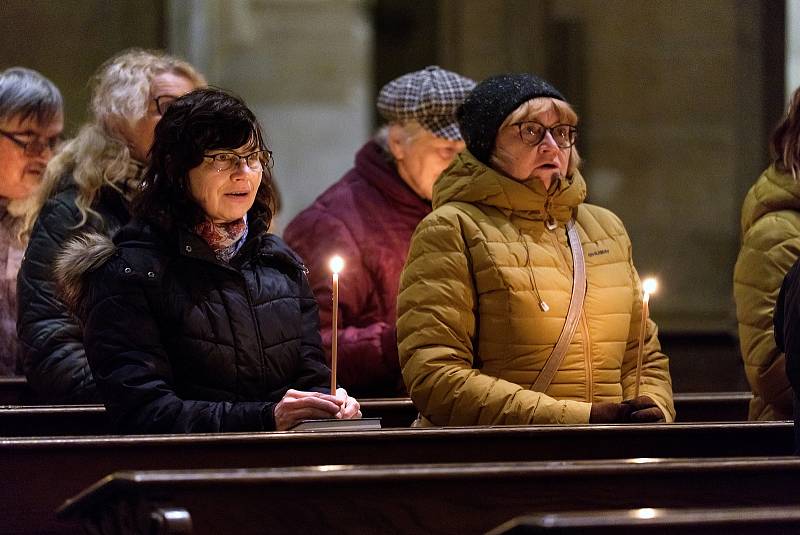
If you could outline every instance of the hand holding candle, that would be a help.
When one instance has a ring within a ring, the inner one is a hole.
[[[337,352],[338,330],[338,307],[339,273],[344,268],[344,261],[340,256],[336,255],[331,258],[329,262],[329,267],[332,273],[332,297],[333,301],[332,312],[332,327],[331,350],[331,382],[330,391],[333,396],[337,391],[337,382],[336,378],[337,372]]]
[[[643,360],[643,352],[644,340],[646,332],[646,326],[649,315],[649,303],[650,295],[656,292],[658,287],[658,283],[656,278],[647,278],[642,281],[643,294],[642,301],[642,311],[638,347],[636,375],[635,391],[634,398],[638,398],[641,378],[641,371]]]

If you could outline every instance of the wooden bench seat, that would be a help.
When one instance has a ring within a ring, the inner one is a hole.
[[[330,433],[278,433],[27,438],[0,439],[0,503],[15,503],[3,514],[3,522],[12,531],[36,533],[58,528],[51,513],[59,503],[106,474],[122,470],[273,467],[324,464],[482,462],[647,457],[789,456],[793,449],[793,427],[790,423],[752,422],[731,424],[713,424],[545,426],[408,429]]]
[[[595,508],[665,508],[759,505],[800,505],[800,458],[740,459],[649,459],[468,464],[342,465],[262,469],[119,472],[108,476],[61,506],[60,513],[64,518],[80,518],[97,533],[113,533],[121,526],[148,526],[151,522],[153,511],[182,511],[184,530],[191,523],[192,533],[262,533],[269,530],[280,533],[483,533],[510,517],[532,511],[565,511]]]

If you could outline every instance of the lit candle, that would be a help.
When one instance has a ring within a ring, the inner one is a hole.
[[[656,278],[647,278],[642,281],[643,294],[640,331],[639,336],[636,375],[635,393],[634,398],[638,397],[639,393],[641,377],[641,371],[643,360],[644,340],[646,332],[646,326],[649,315],[649,303],[650,295],[656,292],[658,285]]]
[[[332,297],[333,301],[332,312],[332,327],[331,350],[331,387],[330,389],[331,395],[336,395],[337,375],[337,353],[338,331],[338,308],[339,286],[339,272],[344,268],[344,261],[340,256],[336,255],[330,259],[329,267],[332,272]]]

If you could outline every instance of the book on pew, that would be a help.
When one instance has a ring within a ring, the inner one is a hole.
[[[381,417],[372,417],[370,418],[348,419],[310,419],[301,421],[289,429],[291,431],[328,431],[351,430],[377,430],[381,429]]]

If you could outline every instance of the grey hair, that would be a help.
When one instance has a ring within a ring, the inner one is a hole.
[[[388,161],[395,162],[395,159],[390,149],[388,140],[390,126],[397,125],[401,127],[404,135],[403,142],[407,144],[417,138],[422,132],[426,130],[421,124],[413,120],[403,122],[391,122],[383,125],[373,134],[372,139],[383,151]]]
[[[63,114],[63,98],[58,88],[48,79],[35,70],[22,67],[13,67],[0,72],[0,120],[8,120],[17,117],[21,120],[33,118],[41,125],[46,125],[50,123],[58,116]]]
[[[388,143],[388,136],[389,124],[381,126],[373,135],[372,139],[385,153],[390,154]]]

